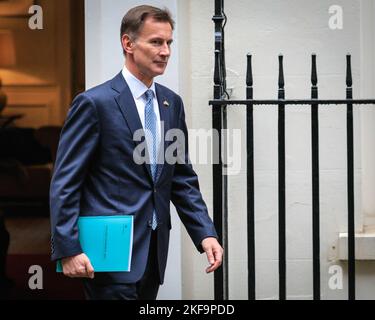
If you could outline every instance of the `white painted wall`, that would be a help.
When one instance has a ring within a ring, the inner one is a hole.
[[[120,27],[122,18],[127,11],[131,8],[144,3],[143,1],[135,0],[121,1],[123,0],[85,0],[86,30],[86,87],[89,88],[113,78],[122,69],[124,62],[120,40]],[[172,226],[168,261],[165,282],[161,288],[158,295],[158,299],[181,299],[181,233],[179,220],[173,206],[172,210]],[[156,79],[157,82],[161,83],[178,92],[179,90],[179,72],[178,65],[179,61],[178,54],[179,47],[177,36],[172,49],[177,52],[171,56],[167,72],[163,76]],[[169,8],[173,16],[177,16],[177,0],[150,0],[147,4],[164,7],[165,6]],[[176,18],[177,26],[178,22]]]
[[[226,30],[226,53],[228,86],[233,88],[233,99],[245,98],[245,75],[246,53],[253,53],[254,93],[256,98],[277,98],[278,53],[284,54],[285,86],[287,98],[306,98],[310,96],[311,53],[316,53],[318,57],[319,94],[321,98],[345,98],[345,56],[348,51],[352,54],[354,94],[358,99],[363,94],[373,95],[373,82],[367,83],[368,91],[360,91],[365,84],[360,72],[367,68],[367,79],[374,76],[373,54],[366,51],[375,44],[366,42],[374,39],[371,24],[374,18],[373,0],[367,2],[344,0],[333,2],[322,0],[317,1],[271,0],[260,1],[238,0],[225,2],[225,9],[228,19]],[[309,108],[289,106],[286,112],[286,163],[287,255],[287,290],[289,299],[312,299],[311,166],[311,133]],[[278,231],[277,146],[277,112],[276,107],[257,107],[254,113],[255,151],[256,269],[257,282],[257,299],[278,299]],[[329,267],[335,263],[347,270],[344,263],[330,261],[332,245],[336,242],[340,232],[345,232],[347,227],[346,166],[346,114],[344,106],[320,108],[320,121],[321,286],[323,299],[347,299],[347,285],[345,272],[343,290],[334,291],[328,288]],[[189,51],[191,59],[191,127],[209,129],[211,125],[211,110],[206,103],[212,96],[213,46],[214,25],[211,20],[214,10],[214,1],[190,0],[187,13],[190,17],[188,41],[185,47]],[[247,299],[246,220],[246,156],[241,152],[242,168],[240,174],[229,176],[229,248],[226,247],[229,260],[230,299]],[[361,143],[361,122],[360,111],[355,111],[355,202],[357,231],[361,231],[365,215],[362,209],[362,180],[366,182],[367,202],[370,211],[374,212],[373,181],[362,176],[362,157],[366,158],[368,170],[375,170],[366,150],[369,143],[373,143],[373,114],[368,123],[365,143]],[[205,262],[194,257],[183,273],[191,276],[183,290],[185,297],[198,298],[212,297],[212,280],[200,274]],[[375,297],[373,289],[375,282],[374,262],[357,262],[357,298],[371,299]],[[242,129],[242,152],[246,149],[245,130],[245,109],[230,107],[228,113],[229,127]],[[208,166],[196,166],[201,182],[202,189],[212,212],[212,171]],[[341,5],[344,11],[344,29],[332,31],[328,26],[329,15],[328,10],[332,4]]]
[[[373,194],[375,187],[375,126],[375,111],[370,108],[362,108],[361,116],[362,130],[362,145],[364,150],[362,159],[363,171],[363,181],[362,185],[363,193],[363,209],[365,225],[369,227],[375,225],[375,198]],[[361,87],[361,94],[363,98],[375,96],[375,62],[374,58],[375,54],[375,0],[362,0],[361,3]]]

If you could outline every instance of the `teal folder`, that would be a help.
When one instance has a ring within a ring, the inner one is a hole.
[[[78,222],[79,239],[83,251],[89,258],[95,272],[126,272],[130,271],[133,242],[133,215],[121,215],[119,216],[89,216],[79,217]],[[56,270],[58,272],[62,272],[61,262],[59,259]]]

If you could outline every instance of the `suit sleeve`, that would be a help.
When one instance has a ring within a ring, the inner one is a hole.
[[[61,133],[50,190],[51,237],[52,260],[57,260],[62,258],[76,255],[82,253],[82,249],[79,242],[77,225],[80,209],[81,188],[84,182],[91,158],[93,155],[99,140],[99,123],[95,105],[92,99],[85,94],[81,94],[74,99]]]
[[[185,150],[182,161],[178,161],[176,164],[172,184],[172,194],[171,198],[172,202],[175,206],[179,216],[199,252],[203,253],[204,252],[201,246],[201,243],[204,238],[211,237],[218,238],[215,228],[211,219],[208,214],[207,207],[202,197],[199,186],[198,178],[190,162],[188,148],[188,135],[183,104],[181,97],[180,99],[179,124],[179,129],[183,131],[184,143],[184,148]]]

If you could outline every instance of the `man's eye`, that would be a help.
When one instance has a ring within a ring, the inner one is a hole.
[[[162,43],[162,41],[158,40],[153,40],[150,42],[154,45],[161,45]]]

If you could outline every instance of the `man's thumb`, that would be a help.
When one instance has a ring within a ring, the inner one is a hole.
[[[94,278],[94,269],[92,265],[91,264],[90,260],[87,258],[85,262],[86,268],[87,273],[90,278]]]

